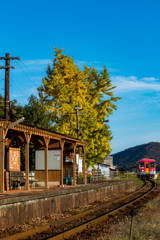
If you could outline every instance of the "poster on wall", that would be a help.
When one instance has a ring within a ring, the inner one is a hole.
[[[18,148],[9,148],[9,162],[8,171],[20,171],[20,149]]]
[[[56,161],[60,161],[61,160],[61,156],[60,151],[55,151],[54,154],[54,160]]]

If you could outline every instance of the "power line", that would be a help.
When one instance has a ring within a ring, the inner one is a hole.
[[[23,69],[19,64],[18,62],[17,64],[21,69],[29,80],[37,87],[38,87],[35,83],[35,82],[31,80],[31,79],[26,73]],[[24,66],[31,72],[25,65]],[[22,61],[21,60],[21,62],[22,62]],[[24,64],[24,63],[23,62],[23,64]],[[33,75],[33,74],[32,73],[32,75]]]
[[[13,81],[13,77],[12,79],[13,82],[22,94],[24,96],[27,98],[28,98],[21,90],[14,80]],[[12,72],[11,74],[13,75]],[[16,76],[12,76],[14,77]]]
[[[12,78],[12,79],[11,79],[19,90],[22,94],[24,97],[28,99],[28,98],[22,91],[16,83],[16,81],[13,80],[13,77],[17,80],[17,82],[23,87],[21,88],[25,89],[25,91],[29,93],[30,95],[30,93],[21,83],[13,73],[14,72],[11,72]],[[3,63],[4,65],[4,59],[0,59]]]
[[[33,76],[34,77],[39,81],[40,81],[31,71],[24,63],[22,60],[20,61],[27,69]]]
[[[23,88],[27,91],[25,92],[28,92],[30,95],[30,91],[29,93],[28,91],[21,83],[17,78],[18,77],[15,77],[13,73],[11,73],[13,76],[18,82],[22,87]]]
[[[4,60],[2,59],[0,59],[2,62],[4,65]]]
[[[12,80],[15,86],[16,84],[16,86],[22,94],[24,96],[27,98],[29,97],[25,96],[25,95],[21,90],[14,80],[13,79],[13,78],[11,78],[11,82]],[[3,63],[4,65],[4,60],[2,59],[0,59]],[[10,74],[14,76],[12,77],[16,78],[13,73]],[[1,81],[4,80],[3,77]],[[5,103],[5,100],[4,101]]]

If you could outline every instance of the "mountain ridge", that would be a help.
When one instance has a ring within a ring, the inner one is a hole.
[[[153,159],[156,161],[157,165],[157,169],[160,169],[160,166],[158,166],[160,161],[160,143],[158,142],[149,142],[149,143],[138,145],[134,147],[129,148],[119,152],[111,155],[112,157],[113,155],[113,164],[118,167],[116,168],[121,168],[123,167],[124,169],[133,171],[135,170],[136,162],[141,159],[144,158],[148,158]]]

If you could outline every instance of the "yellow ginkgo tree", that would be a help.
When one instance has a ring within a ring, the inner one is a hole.
[[[79,114],[79,122],[80,128],[83,133],[81,140],[89,143],[87,147],[86,161],[88,165],[102,162],[105,156],[111,152],[110,141],[112,138],[110,128],[104,121],[109,115],[113,113],[113,109],[117,110],[114,102],[121,98],[117,97],[114,97],[112,91],[115,87],[112,86],[111,80],[108,74],[106,67],[99,73],[95,68],[88,68],[84,65],[83,71],[79,69],[73,58],[63,54],[64,49],[60,50],[58,48],[54,48],[55,54],[52,68],[48,65],[46,77],[42,79],[42,85],[38,88],[40,99],[47,111],[52,112],[52,121],[55,126],[57,131],[76,138],[77,136],[76,114],[69,114],[74,112],[74,107],[77,106],[83,109],[84,114]]]

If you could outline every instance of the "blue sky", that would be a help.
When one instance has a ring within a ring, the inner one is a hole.
[[[1,1],[0,14],[1,18],[0,41],[0,56],[3,56],[7,52],[14,56],[19,56],[22,61],[10,61],[16,68],[11,70],[10,81],[10,99],[12,100],[16,98],[20,104],[24,105],[31,94],[37,94],[36,88],[41,85],[41,81],[45,74],[47,64],[52,62],[54,55],[53,47],[65,48],[65,54],[72,55],[80,69],[85,62],[87,66],[93,66],[100,71],[105,64],[112,80],[113,85],[117,86],[113,94],[122,98],[117,104],[117,110],[109,118],[109,123],[114,137],[111,143],[112,153],[118,152],[130,147],[154,141],[159,141],[160,137],[160,51],[159,42],[160,44],[160,18],[159,13],[160,5],[160,1],[153,0],[115,1],[101,0],[97,1],[85,0],[78,1],[68,0],[57,1],[51,0],[29,0],[25,1],[15,0],[9,0],[7,1]],[[0,70],[0,93],[4,96],[4,80],[4,70]],[[0,61],[0,66],[4,65],[4,61]]]

